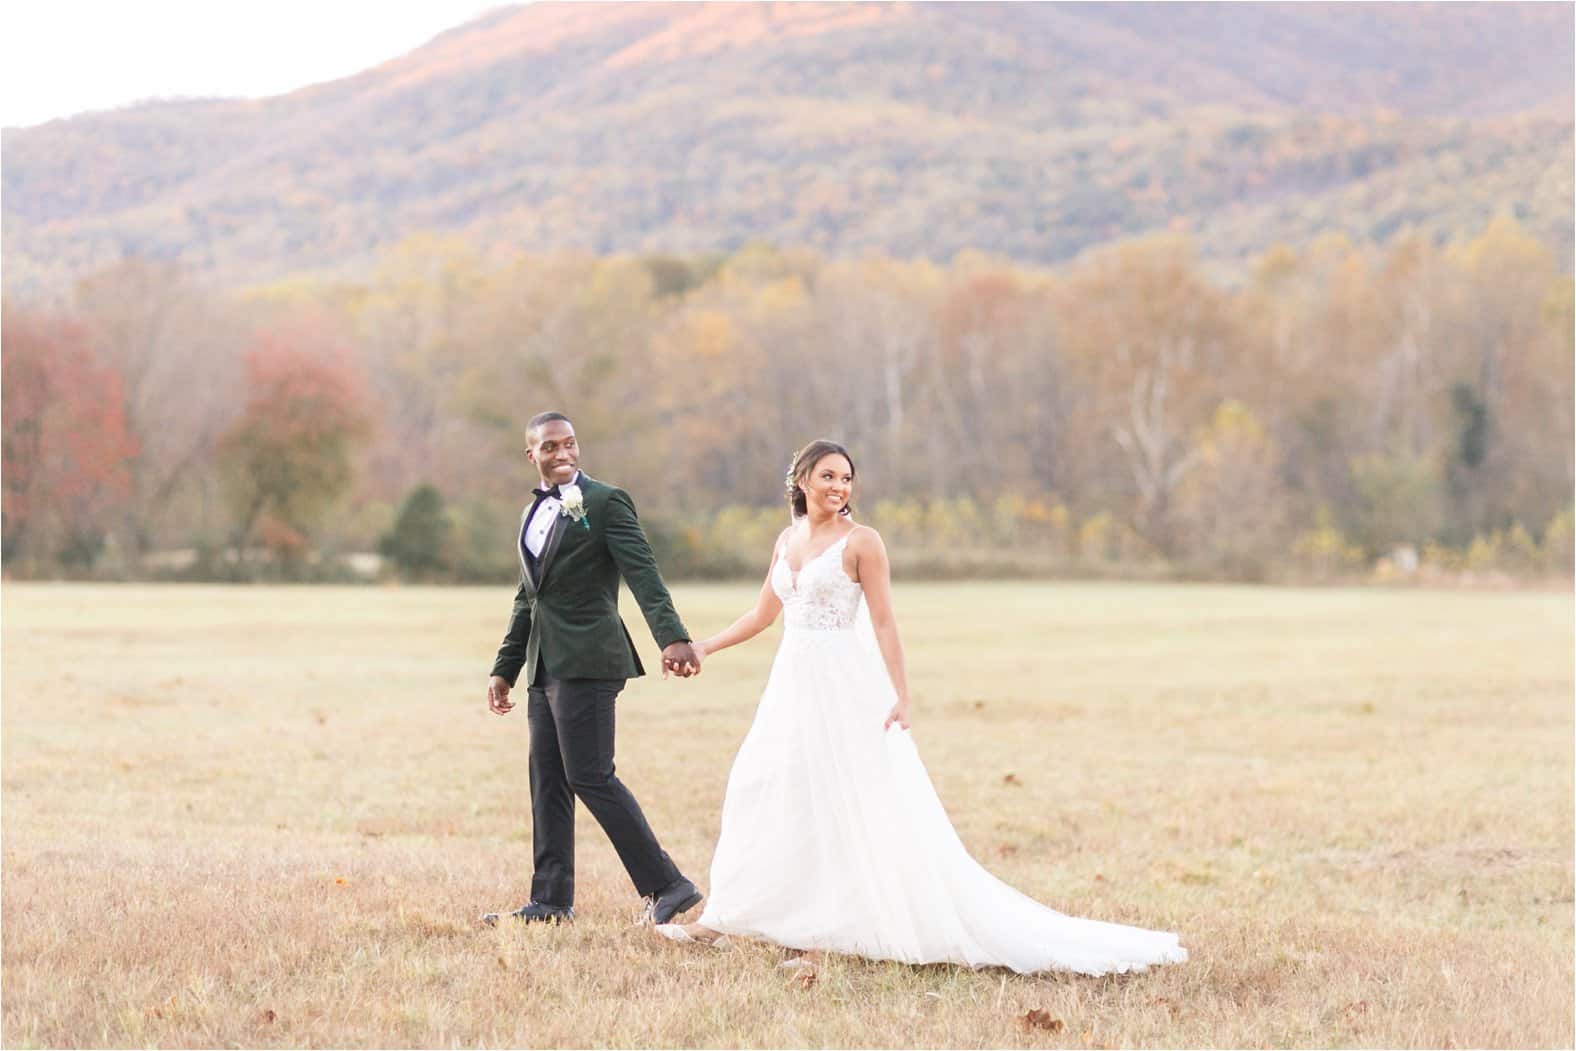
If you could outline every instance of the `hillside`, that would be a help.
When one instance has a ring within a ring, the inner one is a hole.
[[[8,290],[38,291],[127,253],[177,260],[230,284],[266,280],[288,272],[353,273],[381,248],[419,230],[447,230],[515,248],[685,252],[732,249],[752,239],[808,245],[837,256],[875,251],[944,258],[971,246],[1029,262],[1057,262],[1103,241],[1163,229],[1189,229],[1207,257],[1226,262],[1333,229],[1376,240],[1410,225],[1442,238],[1477,230],[1492,213],[1509,212],[1567,256],[1571,250],[1573,18],[1570,4],[1348,5],[537,5],[499,9],[399,58],[349,78],[269,99],[156,102],[3,132],[4,271]]]

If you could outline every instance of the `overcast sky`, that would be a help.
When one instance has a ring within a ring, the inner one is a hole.
[[[464,0],[278,0],[265,4],[147,0],[90,2],[22,0],[7,4],[0,18],[0,125],[30,125],[88,110],[110,108],[153,97],[188,96],[266,96],[349,75],[401,54],[501,3]]]

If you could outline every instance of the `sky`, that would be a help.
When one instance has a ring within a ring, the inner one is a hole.
[[[87,2],[24,0],[6,5],[0,20],[0,126],[27,126],[89,110],[111,108],[151,98],[191,96],[263,97],[347,76],[418,47],[439,33],[502,4],[502,0],[274,0],[267,4],[133,0]]]

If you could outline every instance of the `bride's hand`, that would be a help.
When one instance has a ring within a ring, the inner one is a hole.
[[[691,647],[698,661],[703,661],[707,657],[710,651],[700,642],[696,641],[691,643]]]
[[[890,711],[883,725],[883,731],[887,730],[895,721],[903,730],[910,729],[910,706],[908,700],[900,700]]]

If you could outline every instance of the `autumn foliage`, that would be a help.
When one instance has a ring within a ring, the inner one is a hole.
[[[1552,252],[1512,219],[1498,218],[1470,240],[1441,245],[1413,232],[1373,246],[1334,236],[1266,253],[1238,285],[1212,274],[1185,238],[1134,240],[1050,271],[970,252],[945,264],[749,245],[725,256],[486,255],[466,240],[422,235],[383,255],[365,279],[330,283],[306,277],[236,295],[206,288],[169,269],[126,262],[83,281],[69,318],[6,324],[6,571],[33,574],[90,563],[102,575],[252,576],[286,566],[294,576],[346,576],[383,570],[413,579],[505,580],[519,571],[508,538],[535,475],[521,452],[523,420],[547,407],[571,414],[591,472],[631,488],[665,569],[676,577],[752,575],[785,521],[779,482],[792,451],[813,437],[834,437],[854,451],[860,470],[859,515],[884,533],[902,573],[1330,579],[1389,573],[1533,577],[1572,571],[1572,281]]]
[[[82,569],[96,557],[111,519],[128,493],[127,461],[137,451],[125,424],[121,377],[97,356],[82,324],[58,316],[9,308],[4,309],[0,385],[3,389],[3,530],[6,562],[40,563],[52,560]]]
[[[243,414],[219,440],[218,463],[228,500],[234,515],[234,540],[241,549],[254,538],[272,552],[291,559],[306,553],[310,529],[353,482],[354,454],[371,429],[359,381],[344,352],[308,330],[276,330],[263,333],[247,355],[248,398]]]
[[[496,253],[590,246],[604,253],[735,247],[753,238],[851,257],[868,252],[946,260],[972,248],[1038,265],[1061,265],[1098,246],[1170,230],[1192,235],[1205,259],[1237,267],[1279,242],[1307,244],[1329,230],[1381,242],[1409,225],[1438,240],[1470,233],[1492,208],[1512,208],[1531,232],[1570,256],[1572,12],[1569,4],[1372,4],[1360,9],[1290,4],[542,4],[512,5],[324,90],[264,100],[209,100],[200,106],[141,106],[7,132],[7,279],[47,290],[134,245],[192,262],[225,283],[276,280],[295,272],[344,273],[416,230],[437,227]]]

